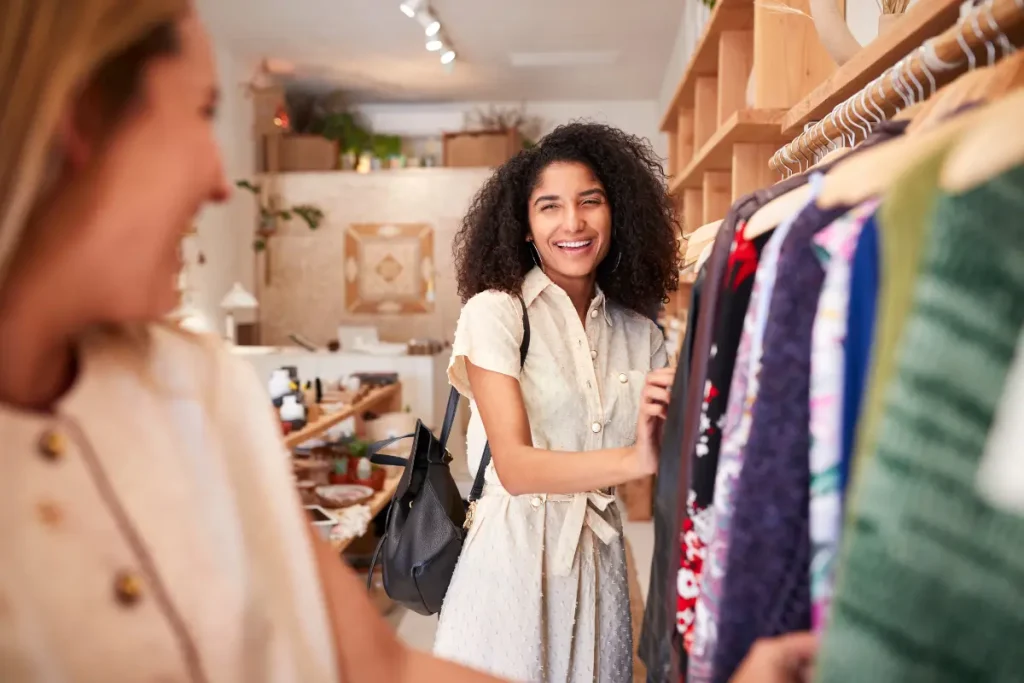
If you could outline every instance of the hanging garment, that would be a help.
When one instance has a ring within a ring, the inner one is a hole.
[[[808,505],[809,493],[809,389],[811,334],[824,274],[818,263],[812,237],[845,213],[850,207],[823,210],[811,205],[799,215],[782,247],[778,265],[779,274],[764,335],[764,352],[757,400],[753,410],[751,431],[737,492],[718,631],[718,644],[714,659],[714,681],[727,682],[756,639],[810,628]]]
[[[1024,514],[1024,460],[1020,456],[1021,446],[1024,442],[1024,368],[1024,334],[1020,334],[1012,367],[1007,377],[1005,389],[1000,400],[992,429],[988,437],[978,476],[978,489],[987,501],[994,506],[1020,515]]]
[[[691,683],[711,680],[713,657],[717,642],[717,631],[722,585],[727,566],[727,553],[736,485],[742,466],[742,455],[749,433],[751,410],[756,397],[762,352],[763,334],[771,295],[775,285],[779,253],[798,213],[772,231],[761,254],[744,323],[743,332],[738,350],[715,482],[712,535],[705,554],[705,567],[697,600],[694,628],[694,643],[690,653],[688,679]],[[821,174],[808,177],[812,188],[809,202],[813,202],[821,188]]]
[[[654,545],[649,586],[653,589],[675,579],[675,571],[671,564],[677,556],[678,522],[678,491],[681,478],[688,476],[688,469],[683,463],[679,448],[682,441],[682,415],[686,392],[674,391],[667,409],[667,415],[655,484],[653,524],[656,541]],[[648,670],[647,680],[653,682],[669,680],[671,665],[672,637],[675,633],[673,606],[665,595],[659,602],[649,594],[644,613],[639,652]],[[701,298],[705,281],[705,273],[702,269],[693,285],[685,335],[679,354],[673,385],[685,387],[689,377],[693,338],[701,313]],[[651,636],[658,633],[666,634],[661,639]],[[661,667],[655,670],[651,667],[656,663]]]
[[[851,516],[830,623],[817,664],[822,682],[870,681],[912,683],[1019,680],[1024,664],[1020,635],[1024,630],[1024,517],[991,507],[976,490],[978,467],[1024,321],[1024,167],[1020,166],[960,195],[941,197],[918,281],[893,383],[886,390],[886,407],[874,458],[867,462]]]
[[[854,451],[856,429],[861,415],[864,393],[870,368],[871,349],[875,332],[876,316],[876,306],[879,284],[879,254],[876,213],[868,219],[862,229],[852,261],[851,267],[845,350],[843,390],[841,459],[839,473],[839,487],[845,502],[848,487],[850,466]]]
[[[687,492],[689,479],[688,462],[696,436],[694,411],[699,417],[701,387],[706,376],[708,352],[725,267],[737,220],[735,212],[731,210],[716,235],[711,256],[703,267],[704,282],[701,294],[700,317],[693,326],[691,357],[688,380],[685,385],[674,384],[670,399],[680,405],[678,412],[669,412],[664,432],[681,435],[678,441],[663,440],[662,452],[668,451],[673,458],[680,458],[680,471],[684,473],[674,483],[673,500],[660,502],[659,509],[675,505],[674,511],[662,527],[666,532],[674,530],[675,534],[663,538],[655,537],[655,545],[665,544],[670,550],[667,565],[652,564],[650,589],[641,639],[640,655],[648,669],[648,680],[677,683],[685,674],[685,653],[674,626],[677,616],[679,559],[681,552],[680,530],[685,519],[685,497],[680,498],[680,493]]]
[[[681,543],[680,529],[685,516],[685,496],[690,484],[685,466],[669,501],[655,504],[655,548],[668,548],[666,564],[652,563],[650,586],[640,647],[641,657],[648,667],[648,683],[677,683],[686,672],[685,657],[675,628]],[[691,412],[699,403],[705,378],[700,366],[700,356],[706,359],[707,347],[696,343],[695,336],[692,355],[691,380],[688,384],[675,383],[672,395],[674,401],[682,393],[680,410],[670,414],[669,422],[677,418],[684,424],[693,424],[700,416]],[[735,201],[721,229],[727,229],[730,221],[747,220],[766,203],[808,182],[809,175],[797,175]],[[861,146],[851,154],[899,136],[905,131],[908,122],[883,122]],[[692,454],[691,435],[683,439],[681,450],[687,463]],[[664,510],[675,510],[660,526],[666,535],[658,535],[658,516]],[[694,384],[693,372],[698,375],[693,402],[689,400],[689,387]],[[702,303],[702,312],[715,309]],[[708,301],[717,300],[717,293],[714,298],[705,297]],[[672,448],[667,442],[663,448]],[[672,428],[666,423],[666,431]],[[659,485],[659,492],[665,490]]]
[[[684,647],[689,654],[692,649],[694,617],[702,572],[705,546],[710,541],[713,491],[726,409],[739,342],[760,254],[771,233],[763,235],[754,240],[747,240],[743,235],[745,223],[741,223],[736,232],[727,263],[718,319],[709,354],[708,369],[700,415],[700,430],[693,460],[687,504],[687,518],[684,522],[679,588],[680,598],[678,627],[683,636]]]
[[[632,680],[633,654],[627,575],[620,516],[613,497],[602,491],[561,494],[510,495],[503,487],[492,462],[486,471],[486,483],[441,611],[434,647],[436,655],[512,680],[548,683],[628,683]],[[582,322],[569,296],[536,267],[527,274],[522,289],[532,330],[528,357],[520,373],[520,345],[523,333],[522,311],[516,297],[493,290],[476,295],[464,305],[456,331],[449,371],[452,385],[474,402],[466,446],[471,470],[476,470],[486,438],[466,372],[467,359],[477,367],[518,378],[529,419],[533,444],[540,449],[575,452],[627,446],[634,442],[640,398],[646,374],[667,364],[663,336],[650,320],[607,299],[599,289]]]
[[[834,559],[838,553],[843,514],[840,475],[842,456],[843,384],[845,369],[845,348],[850,290],[851,261],[863,226],[877,208],[879,200],[871,200],[855,208],[814,236],[815,252],[825,273],[812,332],[810,387],[810,490],[809,523],[812,552],[810,566],[811,577],[812,627],[817,631],[823,626],[832,592]]]
[[[882,238],[881,253],[882,274],[880,284],[875,338],[873,344],[870,376],[858,429],[856,450],[851,467],[854,481],[848,495],[856,496],[856,474],[864,461],[873,454],[884,398],[884,390],[892,377],[895,365],[895,352],[904,329],[904,323],[909,312],[922,249],[928,238],[934,216],[935,205],[938,195],[937,182],[942,163],[953,140],[916,164],[902,177],[885,197],[877,215]]]

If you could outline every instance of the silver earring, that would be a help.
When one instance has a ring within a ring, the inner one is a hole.
[[[530,250],[532,259],[537,267],[543,269],[542,263],[540,257],[539,252],[534,242],[529,243],[531,248]]]
[[[622,253],[620,250],[617,255],[617,258],[614,266],[613,267],[611,272],[616,272],[621,262],[621,257]]]

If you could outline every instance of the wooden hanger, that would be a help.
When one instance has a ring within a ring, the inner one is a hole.
[[[809,199],[811,189],[809,185],[802,185],[785,194],[770,201],[755,212],[748,221],[744,229],[744,237],[748,240],[753,240],[773,230],[784,221],[802,208]]]
[[[705,246],[710,243],[713,243],[724,220],[718,220],[702,226],[690,233],[684,258],[684,265],[689,265],[695,263],[699,258]]]
[[[817,203],[823,208],[857,204],[873,196],[881,194],[909,168],[954,138],[977,126],[986,119],[986,107],[980,107],[954,117],[941,120],[859,154],[837,166],[826,176],[824,187]],[[1007,58],[995,66],[967,74],[972,76],[962,88],[949,91],[952,102],[960,107],[965,101],[964,96],[983,97],[988,100],[1000,99],[1008,92],[1024,84],[1024,53],[1018,53]],[[941,101],[930,110],[935,115],[944,105]]]
[[[1021,118],[1024,107],[1024,89],[1019,91],[986,108],[984,119],[978,123],[977,127],[965,134],[947,158],[940,179],[940,186],[947,191],[959,193],[969,190],[1024,162],[1024,129]]]
[[[714,247],[714,242],[712,241],[703,248],[698,258],[694,269],[699,272],[708,259],[709,259]]]

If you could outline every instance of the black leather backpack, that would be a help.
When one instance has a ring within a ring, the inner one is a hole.
[[[384,533],[373,555],[368,580],[370,586],[374,568],[379,558],[382,565],[384,590],[391,599],[420,614],[429,615],[439,613],[461,551],[467,527],[467,511],[449,467],[451,458],[446,448],[460,398],[458,391],[453,386],[450,392],[440,438],[436,438],[422,422],[418,420],[414,433],[373,444],[370,448],[371,460],[375,464],[400,466],[405,468],[388,512]],[[473,505],[483,492],[485,473],[491,458],[490,447],[486,444],[469,498],[471,520]],[[412,437],[412,452],[408,459],[380,454],[380,450],[397,441]],[[530,329],[525,303],[520,296],[523,312],[523,337],[520,349],[521,368],[525,361],[529,347]]]

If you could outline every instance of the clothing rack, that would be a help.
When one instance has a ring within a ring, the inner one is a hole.
[[[770,168],[787,176],[810,167],[829,151],[842,147],[851,147],[868,136],[877,125],[906,109],[933,96],[938,89],[979,66],[990,66],[1000,59],[1015,51],[1024,38],[1024,0],[988,0],[966,11],[955,25],[926,42],[887,70],[857,93],[839,104],[820,121],[808,125],[800,135],[775,153],[770,161]]]

